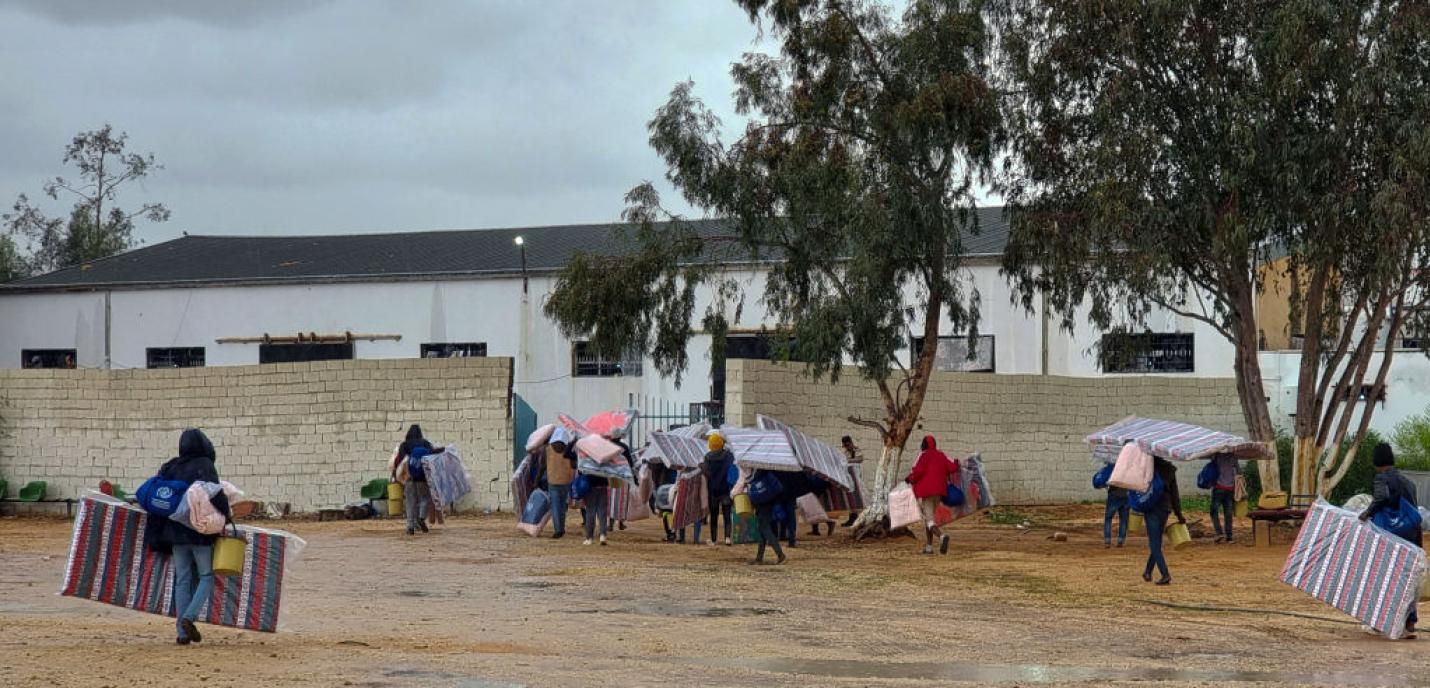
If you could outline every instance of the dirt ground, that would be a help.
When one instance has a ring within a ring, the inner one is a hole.
[[[1292,536],[1284,531],[1271,548],[1251,548],[1245,522],[1241,544],[1222,546],[1203,539],[1169,556],[1174,582],[1167,588],[1141,582],[1146,540],[1133,536],[1124,550],[1102,548],[1099,506],[1020,509],[1032,527],[979,516],[954,524],[950,555],[926,558],[909,538],[853,545],[841,529],[831,538],[804,538],[785,566],[747,567],[751,548],[663,544],[658,523],[646,520],[613,535],[611,547],[583,547],[579,539],[531,539],[517,531],[508,515],[455,518],[428,536],[407,537],[397,521],[281,523],[310,544],[285,582],[281,632],[268,635],[206,626],[204,644],[174,646],[171,620],[57,595],[71,531],[66,520],[0,518],[0,686],[576,686],[600,684],[621,686],[1240,685],[1430,685],[1429,640],[1393,642],[1365,634],[1345,616],[1275,581]],[[1170,609],[1151,602],[1295,611],[1320,618]],[[1070,534],[1067,543],[1049,539],[1055,530]]]

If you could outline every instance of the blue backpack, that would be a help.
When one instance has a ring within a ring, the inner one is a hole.
[[[156,474],[144,482],[135,493],[137,503],[149,514],[167,518],[173,515],[183,501],[186,492],[191,484],[186,481],[165,479]]]
[[[720,492],[729,492],[739,480],[739,467],[732,462],[731,463],[724,477],[725,482]]]
[[[411,449],[407,461],[408,473],[411,480],[425,482],[424,458],[431,453],[426,447],[416,447]]]
[[[1147,491],[1143,492],[1131,492],[1130,497],[1130,505],[1133,510],[1143,514],[1151,512],[1160,502],[1165,486],[1160,476],[1154,475]]]
[[[1114,468],[1114,464],[1109,463],[1095,473],[1092,479],[1092,485],[1094,489],[1105,489],[1107,485]]]
[[[585,498],[589,492],[591,487],[589,475],[580,472],[570,485],[569,492],[570,498],[574,500],[581,500]]]
[[[1215,460],[1211,460],[1205,465],[1198,474],[1196,482],[1199,489],[1212,489],[1218,476],[1218,471]]]
[[[942,504],[948,507],[954,508],[962,506],[966,500],[965,496],[960,487],[950,482],[946,489],[946,493],[941,499]]]
[[[1417,508],[1408,501],[1405,497],[1401,497],[1398,509],[1383,509],[1377,512],[1372,520],[1374,524],[1404,539],[1411,540],[1422,525],[1422,518]]]
[[[747,493],[752,503],[756,505],[764,505],[775,501],[781,494],[783,490],[783,485],[775,475],[768,471],[764,471],[756,478],[750,481],[747,489]]]

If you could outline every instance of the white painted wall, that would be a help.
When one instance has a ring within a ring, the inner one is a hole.
[[[662,378],[647,361],[643,376],[623,378],[571,378],[571,345],[541,310],[555,282],[553,275],[533,275],[525,298],[519,277],[446,281],[181,288],[115,291],[111,293],[113,368],[144,367],[147,347],[204,346],[208,365],[254,364],[260,359],[258,344],[217,344],[216,338],[341,332],[402,334],[400,341],[357,341],[354,348],[357,358],[416,358],[424,342],[486,342],[490,356],[512,356],[516,362],[514,389],[548,419],[559,410],[579,416],[626,405],[631,394],[655,397],[682,405],[710,398],[710,337],[697,333],[690,345],[690,365],[678,389],[673,378]],[[104,362],[104,293],[72,292],[0,294],[0,367],[19,367],[21,348],[75,348],[82,367],[101,367]],[[1012,303],[1012,290],[993,263],[966,266],[966,282],[980,292],[982,313],[980,333],[994,335],[997,373],[1042,373],[1042,326],[1039,317]],[[1071,335],[1049,323],[1049,374],[1072,376],[1101,376],[1090,350],[1099,335],[1083,320]],[[1229,344],[1200,324],[1168,314],[1153,329],[1196,332],[1197,377],[1230,377],[1232,358]],[[776,325],[761,301],[765,278],[762,270],[740,269],[733,272],[747,295],[735,329],[755,330]],[[695,317],[703,316],[710,294],[700,293]],[[918,302],[916,287],[906,292],[909,304]],[[945,323],[943,336],[961,335]]]
[[[1430,360],[1419,351],[1395,351],[1387,379],[1386,402],[1376,404],[1369,426],[1387,439],[1397,423],[1411,416],[1425,413],[1430,407]],[[1261,352],[1260,360],[1273,423],[1289,432],[1293,425],[1301,354],[1297,352],[1278,352]],[[1383,353],[1374,353],[1371,362],[1372,379],[1382,359]],[[1359,413],[1351,422],[1358,423],[1360,419]]]

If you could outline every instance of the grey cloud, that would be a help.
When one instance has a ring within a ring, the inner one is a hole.
[[[732,1],[487,3],[354,1],[217,8],[220,3],[113,3],[86,14],[80,3],[0,2],[0,104],[0,204],[7,205],[20,191],[35,195],[42,180],[61,172],[61,150],[73,134],[108,122],[130,133],[134,149],[154,152],[166,168],[127,196],[125,201],[160,200],[174,210],[171,223],[142,226],[137,235],[153,243],[189,231],[211,233],[332,232],[549,224],[616,220],[625,191],[642,180],[662,180],[665,167],[647,145],[646,123],[677,81],[690,78],[734,132],[741,125],[730,108],[728,65],[752,46],[756,31]],[[683,208],[676,194],[666,189],[671,206]]]
[[[246,0],[209,2],[190,0],[129,0],[117,1],[69,0],[1,0],[0,6],[9,5],[66,24],[90,26],[129,24],[172,18],[218,26],[251,26],[263,21],[298,14],[327,3],[331,0]]]

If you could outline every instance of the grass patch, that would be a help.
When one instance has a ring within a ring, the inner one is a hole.
[[[1198,495],[1189,497],[1182,497],[1181,504],[1184,511],[1195,511],[1210,512],[1211,502],[1210,496],[1206,495]]]
[[[987,520],[991,523],[1001,525],[1017,525],[1026,521],[1030,522],[1034,519],[1023,513],[1009,509],[995,508],[988,511]]]

